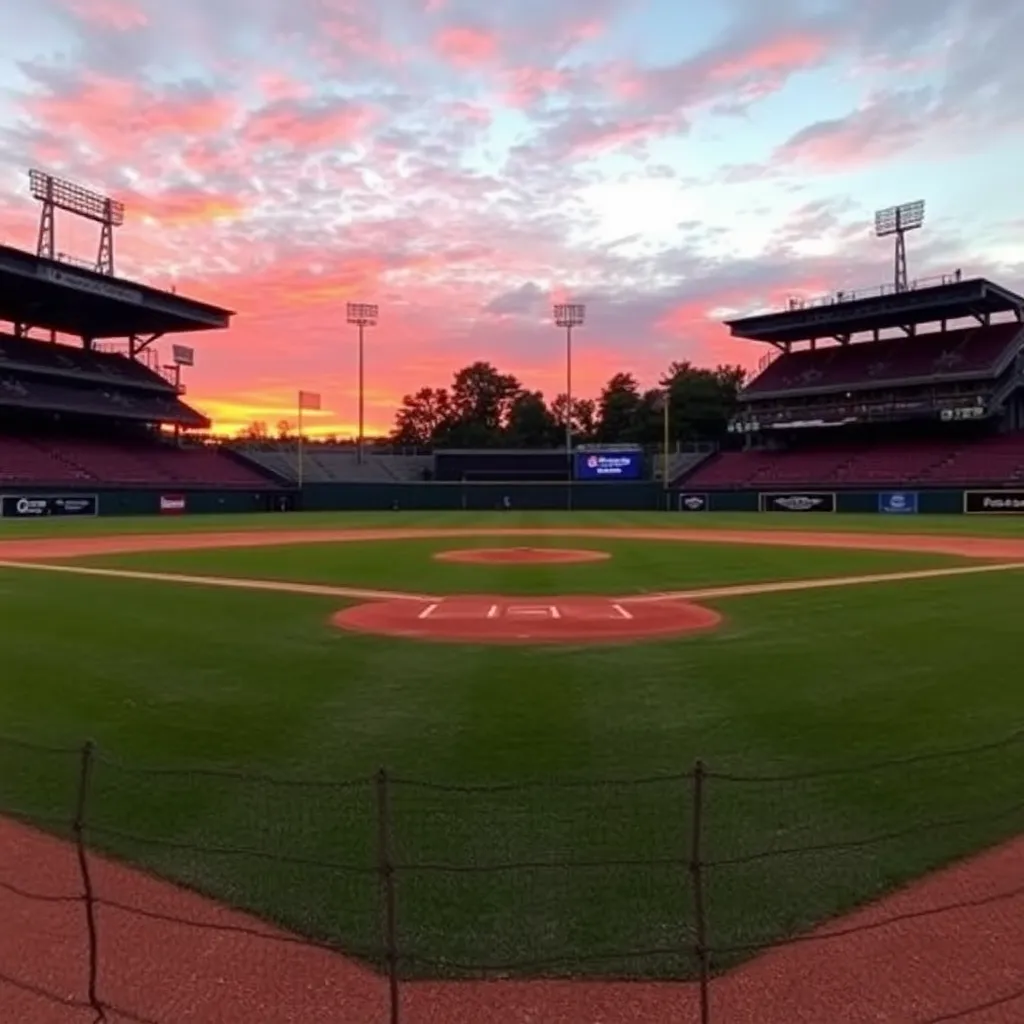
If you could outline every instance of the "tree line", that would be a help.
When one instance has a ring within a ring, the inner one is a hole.
[[[426,387],[402,397],[388,441],[399,446],[475,448],[501,447],[540,448],[564,446],[568,398],[563,392],[548,401],[542,392],[527,389],[514,375],[501,372],[488,362],[478,361],[455,372],[449,388]],[[659,379],[657,387],[643,390],[633,375],[622,371],[611,376],[596,399],[573,397],[570,411],[573,443],[610,443],[661,444],[664,434],[664,400],[668,396],[670,442],[714,442],[722,439],[737,406],[737,396],[746,378],[742,367],[722,365],[713,369],[699,368],[688,362],[673,362]],[[273,434],[264,422],[254,422],[238,434],[247,441],[295,441],[296,429],[290,420],[281,420]],[[317,437],[312,443],[339,444],[339,437]]]
[[[671,442],[719,441],[724,437],[746,375],[740,366],[719,366],[713,369],[698,368],[687,362],[673,362],[654,387],[643,391],[633,374],[622,372],[613,375],[595,399],[573,398],[569,411],[566,393],[558,394],[549,403],[542,392],[526,389],[514,375],[499,372],[491,363],[480,361],[455,372],[450,388],[425,388],[404,396],[397,412],[390,440],[399,445],[469,448],[504,447],[539,448],[564,446],[567,414],[571,417],[573,443],[661,444],[664,434],[664,401],[669,396],[669,433]]]

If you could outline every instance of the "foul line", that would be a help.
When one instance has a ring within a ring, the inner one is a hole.
[[[404,600],[429,604],[422,617],[427,617],[446,597],[283,581],[174,574],[69,565],[0,560],[0,568],[112,578],[176,583],[236,589],[301,594],[370,601]],[[1024,569],[1024,561],[866,575],[769,582],[609,598],[616,605],[677,601],[695,601],[865,585],[880,583],[900,582],[1019,570]]]
[[[1024,562],[1014,562],[921,570],[893,573],[783,581],[650,594],[621,598],[622,603],[647,603],[684,600],[692,601],[841,587],[940,578],[1024,569]]]
[[[21,569],[100,577],[179,583],[227,588],[279,592],[369,600],[406,600],[420,602],[437,602],[444,599],[440,597],[388,591],[258,579],[188,575],[126,570],[105,569],[93,567],[12,561],[0,561],[0,568]]]

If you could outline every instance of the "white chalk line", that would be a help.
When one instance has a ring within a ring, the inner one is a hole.
[[[442,601],[442,597],[369,589],[343,587],[282,581],[226,577],[215,577],[89,567],[16,561],[0,561],[0,568],[22,569],[78,575],[177,583],[237,589],[269,591],[366,600],[404,600],[429,603]]]
[[[769,582],[640,595],[618,599],[623,603],[637,604],[685,600],[693,601],[842,587],[856,586],[892,582],[900,582],[989,573],[1024,569],[1024,562],[1015,562],[897,572],[893,573]]]
[[[248,590],[312,595],[371,601],[403,600],[431,605],[421,617],[428,617],[446,597],[379,590],[260,579],[187,575],[69,565],[0,560],[0,569],[13,569],[109,578],[129,579]],[[1024,569],[1024,561],[952,567],[879,574],[756,583],[608,598],[614,606],[676,601],[696,601],[896,582],[903,582],[1019,570]],[[603,595],[581,595],[590,597]]]

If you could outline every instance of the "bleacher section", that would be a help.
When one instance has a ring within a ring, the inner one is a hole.
[[[118,383],[153,388],[173,393],[173,386],[161,376],[142,364],[121,354],[104,352],[92,352],[64,345],[0,334],[0,370],[39,371],[51,376],[68,376],[94,382]]]
[[[877,444],[851,444],[804,450],[725,452],[708,461],[685,480],[686,490],[746,489],[762,490],[780,487],[850,487],[909,486],[936,487],[979,484],[1008,485],[1024,483],[1024,433],[1017,432],[969,442],[938,438]]]
[[[205,429],[211,424],[207,418],[181,401],[173,385],[151,369],[121,354],[98,352],[0,334],[0,407],[58,411],[155,423],[175,423],[183,427]]]
[[[105,484],[146,486],[257,487],[263,489],[272,486],[267,476],[215,448],[179,448],[173,445],[146,441],[123,441],[71,438],[31,439],[20,437],[0,437],[0,484],[33,485],[70,485]]]
[[[780,354],[745,390],[744,398],[762,398],[770,395],[883,387],[898,382],[902,384],[995,375],[1014,357],[1022,327],[1017,322],[990,326],[841,345],[837,344]]]
[[[328,445],[306,445],[303,455],[303,481],[314,483],[349,482],[373,482],[386,483],[422,481],[432,468],[432,456],[383,453],[367,450],[361,463],[355,449],[350,446],[334,448]],[[285,449],[262,450],[257,448],[243,447],[237,449],[238,454],[280,477],[293,481],[298,480],[298,452],[294,445]]]

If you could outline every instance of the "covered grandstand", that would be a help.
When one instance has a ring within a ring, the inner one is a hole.
[[[770,344],[773,348],[744,392],[730,430],[739,450],[721,452],[681,479],[686,490],[751,489],[829,486],[833,488],[876,487],[1020,486],[1024,473],[1024,297],[984,278],[964,280],[959,273],[900,291],[882,289],[871,294],[839,293],[809,304],[793,303],[788,310],[729,321],[732,336]]]
[[[217,447],[188,443],[189,430],[207,431],[211,421],[184,401],[179,366],[192,364],[193,349],[176,344],[173,363],[165,367],[152,346],[161,337],[227,328],[233,314],[228,310],[113,276],[112,264],[103,271],[0,245],[0,321],[8,326],[0,335],[0,492],[6,495],[30,493],[45,496],[48,490],[129,486],[168,490],[219,488],[257,490],[270,508],[279,485],[274,476]]]

